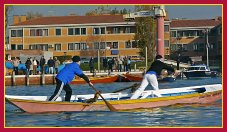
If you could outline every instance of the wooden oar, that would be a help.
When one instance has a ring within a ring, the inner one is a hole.
[[[138,83],[136,83],[131,86],[117,90],[116,90],[111,93],[115,93],[119,92],[132,88],[136,87],[140,84]]]
[[[96,91],[96,93],[100,94],[99,95],[103,100],[107,106],[110,110],[110,111],[114,111],[113,112],[118,110],[114,108],[109,102],[104,99],[104,98],[97,89],[93,86],[91,86],[92,89]]]

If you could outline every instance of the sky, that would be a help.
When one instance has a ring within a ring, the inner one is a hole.
[[[50,15],[61,16],[69,15],[71,13],[75,13],[79,15],[83,15],[87,12],[93,10],[97,8],[97,5],[73,5],[75,6],[67,5],[62,6],[56,5],[51,6],[49,5],[38,5],[40,6],[28,5],[24,6],[22,5],[18,5],[13,7],[13,9],[9,14],[9,19],[12,19],[13,14],[14,15],[26,15],[28,11],[29,12],[38,12],[46,16]],[[172,5],[166,5],[165,7],[168,13],[169,17],[170,20],[175,18],[179,18],[179,19],[183,18],[192,19],[211,19],[216,17],[217,16],[222,16],[222,6],[220,5],[179,5],[176,6]],[[112,11],[114,9],[120,10],[125,8],[128,10],[129,8],[132,13],[134,10],[134,5],[109,5]]]

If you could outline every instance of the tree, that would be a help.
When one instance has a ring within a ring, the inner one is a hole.
[[[28,12],[27,11],[26,19],[29,20],[41,17],[43,17],[43,15],[41,13],[37,12],[33,13],[32,11]]]
[[[156,54],[156,28],[155,30],[156,25],[155,20],[151,17],[140,17],[135,19],[136,25],[135,23],[136,27],[137,30],[135,36],[135,40],[137,41],[137,45],[140,50],[140,55],[144,57],[145,57],[145,48],[147,47],[148,62],[154,60],[154,58]],[[153,10],[153,6],[147,6],[142,5],[144,6],[135,6],[135,12],[142,11],[151,11]]]
[[[111,14],[119,14],[119,9],[118,11],[115,7],[115,9],[111,11]]]
[[[106,6],[98,6],[97,9],[89,11],[84,14],[87,16],[92,16],[106,14],[110,14],[111,12],[111,10],[109,6],[108,5]]]
[[[107,4],[107,6],[98,6],[97,9],[89,11],[84,14],[87,16],[93,16],[97,15],[110,14],[114,15],[117,14],[127,14],[128,12],[126,8],[125,8],[122,10],[117,10],[117,8],[115,8],[112,10],[111,11],[111,6],[110,8]]]
[[[9,13],[13,10],[13,6],[7,5],[5,5],[5,30],[8,30],[7,29],[9,22]],[[5,32],[5,40],[8,40],[7,39],[7,31],[6,31]],[[8,43],[6,41],[4,42]]]
[[[121,14],[127,14],[128,12],[126,8],[125,8],[119,12],[121,12]]]

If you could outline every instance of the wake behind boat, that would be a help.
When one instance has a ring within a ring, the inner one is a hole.
[[[113,107],[119,111],[136,109],[161,107],[166,106],[178,104],[195,104],[208,103],[216,101],[222,99],[222,84],[214,84],[212,85],[207,85],[187,87],[178,88],[162,89],[156,91],[150,90],[144,91],[139,99],[131,100],[130,98],[132,94],[124,92],[112,93],[103,93],[102,95]],[[70,102],[63,102],[65,97],[59,97],[55,102],[51,102],[47,101],[49,97],[47,96],[21,96],[5,95],[6,101],[20,109],[26,112],[32,113],[55,112],[64,112],[68,111],[72,112],[77,111],[107,111],[109,110],[104,101],[100,97],[96,102],[90,103],[86,103],[86,101],[94,97],[93,93],[86,95],[73,95]]]

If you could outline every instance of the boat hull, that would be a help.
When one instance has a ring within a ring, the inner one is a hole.
[[[188,78],[201,77],[215,77],[216,75],[216,73],[215,72],[207,71],[186,71],[182,73]]]
[[[222,92],[223,91],[219,90],[218,91],[203,93],[198,93],[183,95],[177,96],[173,96],[154,98],[143,99],[129,100],[112,100],[108,101],[114,108],[120,111],[136,109],[142,109],[160,107],[173,105],[178,104],[198,104],[209,103],[214,102],[221,99],[222,97]],[[91,104],[88,104],[80,102],[49,102],[45,101],[29,100],[6,98],[6,101],[12,104],[26,112],[33,113],[54,112],[63,112],[86,111],[109,111],[108,107],[106,107],[105,103],[102,101],[95,102]]]

